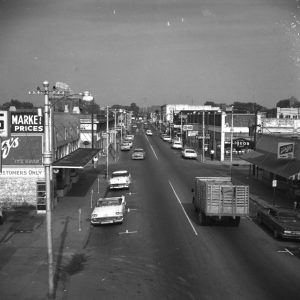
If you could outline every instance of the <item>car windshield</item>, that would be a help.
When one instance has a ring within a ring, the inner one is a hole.
[[[129,175],[129,173],[127,172],[123,172],[121,173],[113,173],[112,176],[113,178],[118,177],[130,176]]]
[[[143,149],[135,149],[134,152],[143,152]]]
[[[191,150],[185,150],[186,153],[195,153],[195,151]]]
[[[120,199],[116,199],[102,200],[98,200],[97,205],[97,207],[114,206],[116,206],[121,205],[122,201],[122,198],[118,198]]]

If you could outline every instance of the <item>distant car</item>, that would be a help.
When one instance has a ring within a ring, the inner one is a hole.
[[[134,160],[145,159],[145,151],[141,148],[135,148],[133,151],[132,155],[132,159]]]
[[[177,141],[173,141],[171,147],[174,149],[183,149],[183,145],[181,141],[175,140]]]
[[[300,215],[295,211],[287,209],[281,208],[277,208],[273,207],[271,208],[263,208],[258,210],[257,215],[257,222],[264,225],[270,229],[273,233],[274,238],[300,239]]]
[[[94,225],[101,224],[122,223],[124,218],[125,208],[126,204],[124,195],[120,197],[100,198],[98,199],[95,207],[91,215],[91,224]]]
[[[171,142],[172,141],[171,136],[165,135],[163,138],[164,141]]]
[[[129,151],[131,148],[131,144],[128,142],[124,141],[124,143],[123,141],[120,147],[120,150],[123,151]]]
[[[133,146],[133,141],[130,139],[126,138],[122,141],[128,143],[130,146],[131,149]]]
[[[149,128],[146,132],[146,135],[151,136],[154,134],[152,132]]]
[[[132,141],[134,140],[134,135],[131,134],[127,134],[126,139]]]
[[[111,176],[109,180],[109,188],[110,190],[117,189],[129,189],[131,182],[131,176],[128,170],[120,170],[118,171],[114,171]]]
[[[193,159],[197,159],[197,152],[193,149],[185,148],[187,149],[183,149],[182,152],[182,157],[184,158]]]

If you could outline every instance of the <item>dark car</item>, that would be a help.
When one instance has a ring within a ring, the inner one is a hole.
[[[277,208],[273,207],[271,208],[265,208],[258,210],[257,215],[257,220],[259,224],[262,224],[269,228],[273,233],[274,238],[279,238],[300,239],[300,215],[295,211],[287,209],[281,208]]]

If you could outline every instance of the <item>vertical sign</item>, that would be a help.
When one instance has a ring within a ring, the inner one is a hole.
[[[7,111],[0,111],[0,175],[2,172],[2,137],[7,137],[8,135],[8,115]]]

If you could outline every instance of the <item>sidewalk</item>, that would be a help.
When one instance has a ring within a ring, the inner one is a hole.
[[[17,210],[9,214],[4,224],[0,226],[0,299],[47,299],[48,287],[48,269],[46,227],[46,215],[38,215],[34,210]],[[106,157],[101,157],[96,168],[91,165],[87,170],[82,171],[79,180],[74,186],[68,195],[58,202],[52,213],[52,228],[54,280],[56,295],[56,299],[63,299],[66,281],[69,275],[79,271],[86,259],[84,251],[88,237],[90,225],[90,215],[96,199],[105,195],[107,188],[107,181],[105,177]],[[110,158],[110,164],[115,164],[114,158]]]

